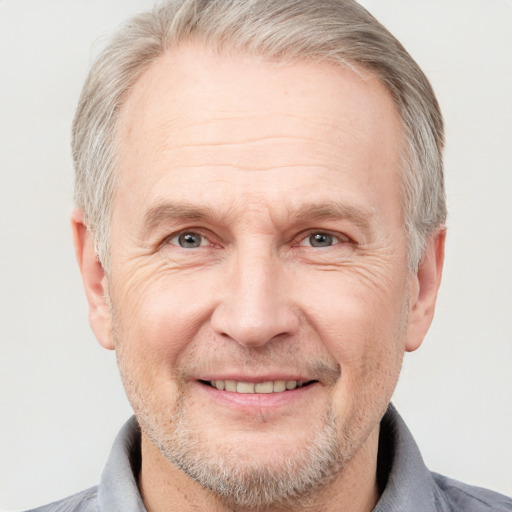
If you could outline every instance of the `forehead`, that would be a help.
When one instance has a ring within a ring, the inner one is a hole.
[[[233,53],[219,54],[191,44],[163,56],[148,69],[129,92],[120,114],[118,128],[119,156],[118,196],[129,197],[133,207],[145,210],[182,190],[196,191],[206,203],[219,192],[242,205],[263,197],[274,203],[286,197],[288,205],[306,194],[309,203],[315,200],[311,195],[329,196],[334,186],[348,190],[374,191],[375,199],[379,194],[377,184],[396,187],[402,141],[400,120],[391,96],[381,82],[375,78],[332,63],[293,62],[289,63],[269,62],[257,57]],[[321,202],[329,197],[317,197]]]

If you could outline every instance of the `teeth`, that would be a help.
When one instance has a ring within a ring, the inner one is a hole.
[[[253,383],[240,381],[226,380],[215,380],[209,382],[213,387],[219,390],[223,390],[245,394],[250,394],[259,393],[263,394],[283,392],[287,390],[293,390],[302,387],[307,381],[286,381],[282,380]]]
[[[236,387],[236,392],[239,393],[254,393],[255,391],[255,387],[254,383],[242,382],[237,382]]]
[[[226,380],[225,383],[225,390],[227,391],[236,392],[237,390],[237,385],[236,381]],[[223,382],[221,381],[215,381],[218,382]]]
[[[273,392],[282,392],[286,390],[286,381],[275,381],[273,384]]]
[[[256,393],[272,393],[274,390],[273,382],[271,381],[261,383],[257,383],[254,387]]]

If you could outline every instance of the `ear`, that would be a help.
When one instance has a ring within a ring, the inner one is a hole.
[[[419,348],[432,322],[438,291],[440,285],[444,260],[446,229],[442,228],[429,238],[429,239],[417,271],[411,278],[408,331],[406,345],[406,351],[411,352]]]
[[[89,321],[92,329],[100,344],[105,348],[113,350],[114,346],[111,334],[111,314],[108,302],[108,281],[102,265],[97,257],[91,237],[83,219],[83,212],[76,210],[72,213],[71,222],[75,252],[81,275],[89,307]]]

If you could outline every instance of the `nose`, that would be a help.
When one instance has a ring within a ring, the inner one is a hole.
[[[259,256],[254,250],[248,250],[234,257],[229,269],[224,277],[220,292],[221,297],[211,317],[211,324],[214,332],[231,339],[248,348],[261,347],[279,336],[293,336],[299,329],[299,316],[292,303],[290,291],[290,277],[286,275],[283,264],[277,256],[260,252]]]

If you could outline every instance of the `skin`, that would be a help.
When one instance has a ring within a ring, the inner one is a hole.
[[[111,272],[107,277],[97,259],[80,211],[72,215],[76,251],[90,307],[90,324],[103,347],[116,350],[127,393],[142,427],[142,468],[138,484],[149,511],[169,510],[241,510],[198,484],[162,455],[175,434],[177,414],[193,432],[200,455],[242,469],[267,467],[279,474],[285,461],[302,454],[325,424],[328,410],[335,414],[335,437],[342,459],[331,474],[288,508],[305,511],[312,502],[316,511],[370,511],[377,502],[376,467],[379,424],[396,385],[404,352],[418,349],[431,322],[443,263],[444,230],[432,235],[417,273],[409,272],[398,170],[402,137],[399,117],[389,93],[377,79],[329,63],[280,64],[234,53],[217,55],[191,43],[157,60],[133,87],[122,109],[119,122],[120,174],[114,201],[111,230]],[[313,379],[318,382],[289,394],[239,396],[233,401],[200,381],[227,378],[238,380]],[[200,247],[181,248],[178,235],[186,231],[199,234]],[[332,245],[313,247],[311,234],[325,233]],[[286,504],[276,503],[267,510],[286,510]]]

